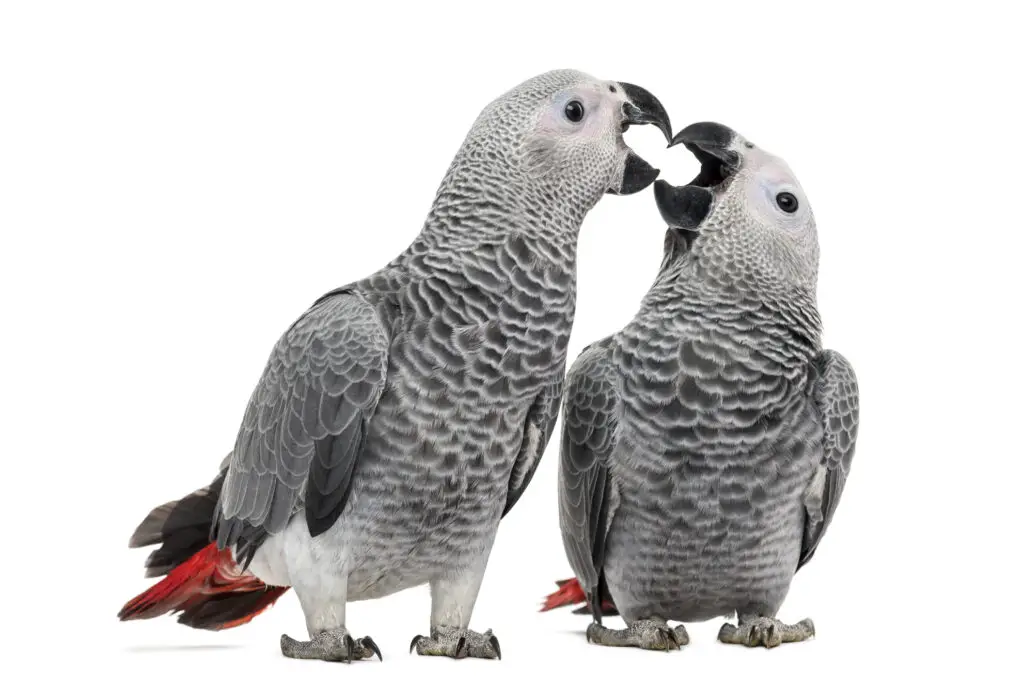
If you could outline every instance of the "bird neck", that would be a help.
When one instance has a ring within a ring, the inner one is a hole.
[[[820,352],[822,328],[813,285],[788,284],[769,287],[740,279],[720,280],[704,269],[700,261],[685,257],[663,268],[655,284],[645,297],[642,309],[657,311],[685,323],[688,329],[703,329],[718,335],[732,336],[741,344],[745,341],[755,348],[782,348],[791,352],[795,360],[808,361]]]
[[[455,163],[439,188],[420,233],[400,259],[425,251],[433,251],[450,254],[454,260],[472,257],[473,251],[485,246],[502,243],[514,237],[528,241],[540,255],[550,262],[563,263],[567,268],[574,269],[580,228],[588,212],[596,203],[599,197],[589,202],[554,184],[530,177],[509,166],[502,166],[500,174],[489,174]]]

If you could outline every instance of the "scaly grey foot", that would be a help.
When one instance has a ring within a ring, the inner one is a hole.
[[[354,640],[344,629],[322,631],[307,641],[296,640],[285,634],[281,636],[281,651],[287,658],[350,662],[354,660],[367,659],[375,655],[382,661],[381,652],[374,641],[369,637]]]
[[[428,656],[445,656],[458,659],[469,657],[490,659],[501,658],[500,644],[490,629],[481,634],[467,629],[437,627],[432,629],[429,637],[419,635],[414,638],[410,646],[410,652],[415,649],[419,655]]]
[[[587,629],[587,641],[603,646],[634,647],[650,650],[659,650],[664,651],[677,650],[689,643],[688,634],[683,625],[678,625],[674,628],[670,628],[666,621],[658,618],[636,621],[623,630],[612,630],[594,622]]]
[[[774,618],[754,616],[740,616],[738,627],[729,623],[724,624],[719,632],[718,638],[722,643],[743,645],[749,647],[763,646],[767,648],[775,648],[784,643],[805,641],[815,635],[815,629],[812,620],[807,618],[794,625],[787,625]]]

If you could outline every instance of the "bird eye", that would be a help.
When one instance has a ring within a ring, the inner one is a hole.
[[[584,116],[584,108],[581,102],[577,100],[571,100],[565,107],[565,115],[569,121],[576,123],[580,122]]]
[[[779,208],[783,211],[790,214],[796,212],[799,206],[797,199],[791,192],[781,192],[776,197],[776,202]]]

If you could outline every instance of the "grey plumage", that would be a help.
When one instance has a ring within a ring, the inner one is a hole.
[[[560,520],[566,553],[597,621],[587,636],[600,643],[674,649],[687,640],[683,628],[669,629],[665,621],[697,621],[738,613],[741,628],[724,627],[721,640],[770,646],[812,635],[814,625],[785,626],[774,619],[796,571],[810,560],[834,515],[851,464],[858,427],[858,389],[853,369],[840,354],[820,348],[821,327],[816,302],[818,247],[813,215],[802,191],[787,165],[724,127],[702,123],[676,135],[702,161],[702,172],[690,186],[674,188],[657,181],[656,196],[670,227],[663,267],[632,321],[619,332],[588,347],[570,369],[564,403],[559,479]],[[599,626],[601,606],[610,602],[632,628],[618,633]],[[792,214],[779,209],[777,197],[791,193],[799,205]]]
[[[587,213],[605,193],[632,193],[652,182],[657,173],[626,147],[620,134],[629,123],[654,122],[670,137],[668,115],[650,93],[629,84],[599,80],[567,69],[534,77],[496,99],[481,113],[445,175],[422,230],[408,248],[380,270],[323,296],[287,330],[275,347],[249,403],[224,478],[212,534],[219,548],[231,547],[236,560],[267,585],[294,586],[306,616],[311,642],[281,641],[284,654],[300,658],[368,657],[377,650],[371,640],[352,640],[345,629],[345,604],[429,583],[433,600],[430,636],[413,642],[420,653],[492,657],[500,653],[493,635],[470,633],[467,628],[499,520],[511,510],[532,478],[556,420],[575,305],[576,235]],[[565,112],[573,100],[586,115],[575,122]]]
[[[599,584],[604,565],[604,550],[608,524],[613,519],[618,492],[611,487],[608,466],[616,435],[617,377],[610,354],[613,341],[607,337],[585,348],[573,364],[569,374],[564,405],[559,477],[559,496],[562,539],[571,565],[584,589],[591,593],[593,609],[599,614],[601,609]]]
[[[814,404],[820,414],[823,434],[822,458],[805,498],[806,521],[801,556],[798,569],[809,562],[833,517],[848,476],[853,456],[859,422],[859,393],[855,374],[849,362],[838,353],[826,349],[814,360],[814,369],[820,376],[813,385]]]
[[[367,427],[383,391],[387,367],[389,338],[374,307],[356,290],[321,299],[279,339],[246,411],[225,479],[218,511],[217,543],[220,548],[235,544],[241,565],[246,566],[265,536],[281,532],[302,503],[311,536],[318,536],[332,525],[349,494],[357,458],[362,451]]]

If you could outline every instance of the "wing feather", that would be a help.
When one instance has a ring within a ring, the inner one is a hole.
[[[361,295],[340,290],[318,301],[278,341],[247,407],[230,461],[213,532],[219,547],[237,545],[241,559],[250,558],[265,537],[282,530],[296,513],[304,510],[312,537],[326,531],[337,519],[346,504],[369,422],[385,386],[389,341],[376,310]]]
[[[824,351],[813,363],[817,376],[813,390],[813,398],[820,415],[823,431],[823,452],[818,472],[805,495],[804,504],[806,516],[801,555],[797,570],[810,561],[833,518],[848,477],[854,455],[859,423],[859,392],[856,376],[852,367],[846,359],[834,351]]]

